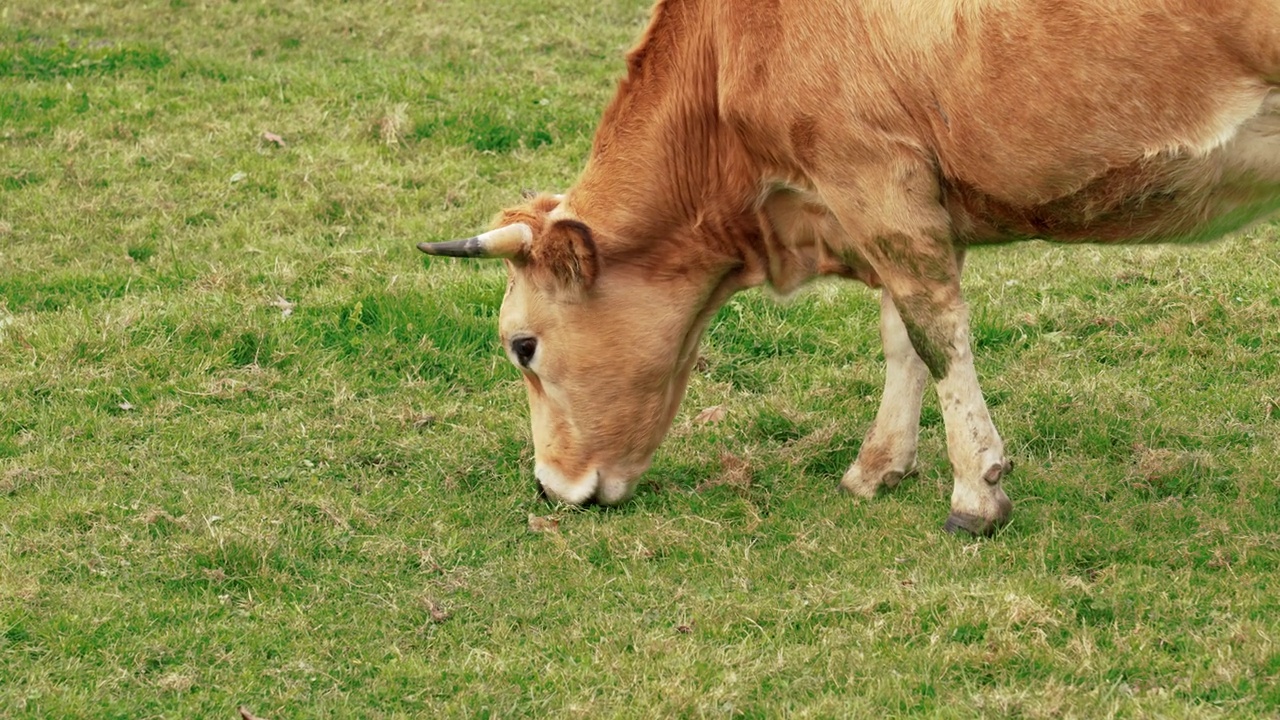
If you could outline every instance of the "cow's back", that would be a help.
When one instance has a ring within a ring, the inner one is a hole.
[[[1248,55],[1251,20],[1242,13],[1232,18],[1229,6],[1247,3],[1182,1],[1161,3],[1063,2],[1051,0],[1016,4],[1017,10],[996,10],[959,39],[953,66],[942,69],[934,89],[938,109],[930,119],[942,172],[1007,202],[1024,205],[1047,202],[1078,190],[1109,170],[1161,155],[1202,155],[1226,143],[1244,122],[1258,112],[1269,90],[1261,55]],[[1280,26],[1280,5],[1273,5],[1270,27]]]
[[[797,176],[823,172],[822,164],[856,162],[858,147],[876,143],[901,145],[933,157],[945,177],[1012,206],[1039,205],[1076,192],[1110,171],[1161,154],[1203,154],[1227,141],[1262,105],[1272,82],[1280,78],[1280,4],[1264,0],[1169,0],[1146,3],[1117,3],[1112,0],[863,0],[754,3],[746,0],[723,0],[717,14],[722,109],[755,151],[785,174]]]

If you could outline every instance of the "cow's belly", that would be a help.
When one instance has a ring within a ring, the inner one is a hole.
[[[960,181],[946,187],[946,201],[961,240],[971,244],[994,243],[1033,238],[1064,242],[1125,243],[1190,242],[1209,240],[1280,212],[1280,91],[1272,91],[1259,114],[1241,123],[1228,141],[1207,154],[1176,153],[1153,156],[1103,173],[1080,190],[1047,203],[1019,207],[996,199]]]

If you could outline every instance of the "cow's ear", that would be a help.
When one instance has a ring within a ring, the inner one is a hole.
[[[546,270],[567,286],[575,286],[583,290],[590,289],[598,276],[599,268],[598,251],[591,229],[581,221],[570,219],[559,219],[547,226],[540,237],[533,243],[531,260],[533,265]]]

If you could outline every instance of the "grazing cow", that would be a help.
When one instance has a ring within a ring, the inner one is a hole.
[[[500,339],[528,386],[538,481],[547,497],[572,504],[627,500],[676,414],[708,320],[733,292],[766,283],[785,294],[816,275],[841,275],[881,288],[881,329],[888,374],[881,406],[842,488],[868,498],[914,472],[922,393],[930,375],[936,381],[955,481],[947,530],[986,534],[1007,520],[1012,506],[1000,483],[1011,467],[978,385],[960,279],[966,247],[1036,238],[1072,243],[1187,242],[1217,237],[1280,209],[1280,1],[1261,0],[659,0],[646,33],[627,58],[627,74],[601,121],[585,171],[566,196],[540,196],[502,214],[496,230],[467,240],[420,245],[427,254],[506,258],[510,280],[500,317]]]

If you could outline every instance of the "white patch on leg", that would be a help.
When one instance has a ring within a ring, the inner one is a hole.
[[[870,498],[884,485],[894,485],[915,470],[921,406],[925,386],[929,378],[928,369],[915,351],[900,315],[887,290],[883,290],[881,297],[881,335],[886,362],[886,379],[879,410],[856,461],[845,474],[841,486],[850,492]]]
[[[955,483],[952,499],[952,512],[982,518],[989,521],[1003,522],[1009,512],[1009,502],[999,484],[1009,466],[1004,455],[1003,443],[992,421],[980,388],[970,349],[967,312],[962,310],[956,324],[956,336],[951,350],[947,375],[936,384],[947,434],[948,452],[953,468]]]

